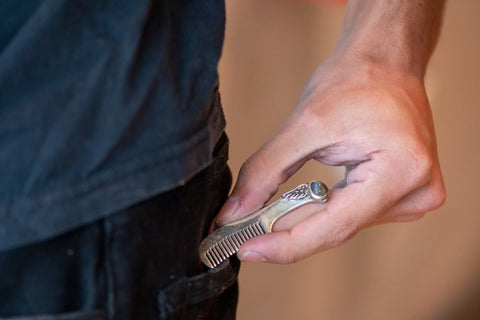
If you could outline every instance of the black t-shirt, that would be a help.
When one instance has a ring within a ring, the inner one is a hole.
[[[47,238],[102,217],[134,203],[183,183],[211,162],[211,152],[224,127],[224,120],[217,96],[217,66],[223,42],[225,16],[223,0],[81,0],[1,0],[0,8],[0,250]]]

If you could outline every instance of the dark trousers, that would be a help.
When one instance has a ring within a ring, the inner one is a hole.
[[[6,251],[0,253],[0,319],[139,319],[234,319],[238,293],[237,280],[239,262],[234,258],[211,270],[203,266],[198,257],[198,244],[208,232],[209,225],[225,200],[231,183],[231,174],[226,164],[228,147],[225,136],[216,148],[214,162],[198,174],[185,185],[142,202],[90,225],[83,226],[49,240]]]

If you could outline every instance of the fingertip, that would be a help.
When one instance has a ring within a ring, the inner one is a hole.
[[[281,264],[294,262],[296,256],[293,254],[295,248],[292,247],[290,236],[288,231],[280,231],[266,234],[252,239],[243,244],[237,254],[242,261],[259,261],[273,263],[281,263]]]

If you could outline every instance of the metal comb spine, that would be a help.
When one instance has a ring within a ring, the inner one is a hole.
[[[271,232],[273,225],[277,219],[297,208],[311,202],[325,202],[328,198],[328,189],[321,181],[313,181],[308,184],[303,184],[288,192],[283,194],[279,200],[244,217],[218,229],[204,239],[200,245],[199,251],[201,260],[210,268],[214,268],[237,252],[242,244],[251,238]]]

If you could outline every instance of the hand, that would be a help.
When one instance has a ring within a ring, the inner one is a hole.
[[[328,165],[347,166],[346,178],[332,190],[330,198],[326,205],[306,205],[275,223],[274,232],[250,240],[241,247],[238,253],[240,259],[246,261],[265,261],[277,263],[292,263],[319,252],[342,244],[362,229],[374,225],[390,222],[410,221],[418,219],[444,202],[445,190],[438,161],[433,122],[423,83],[413,74],[387,68],[364,59],[352,56],[341,55],[332,57],[316,69],[305,87],[294,112],[279,130],[256,152],[243,165],[231,195],[219,214],[216,222],[220,225],[225,224],[263,206],[278,189],[278,185],[284,182],[308,160],[313,159]]]

